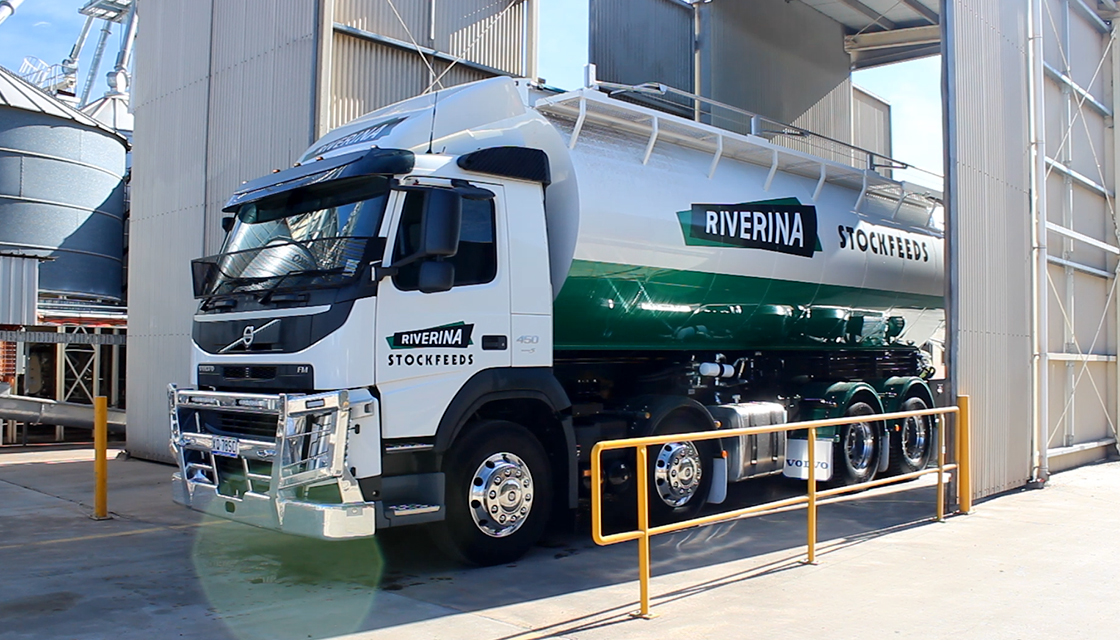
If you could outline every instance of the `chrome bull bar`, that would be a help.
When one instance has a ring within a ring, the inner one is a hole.
[[[182,389],[169,386],[169,415],[171,430],[171,448],[180,470],[173,476],[174,500],[196,510],[248,524],[321,539],[352,538],[372,535],[375,530],[375,503],[365,502],[359,487],[346,466],[346,447],[350,416],[349,394],[346,390],[310,395],[279,395],[219,392]]]

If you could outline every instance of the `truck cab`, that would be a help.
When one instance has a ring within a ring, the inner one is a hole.
[[[548,177],[547,159],[527,149],[489,149],[470,155],[423,154],[374,148],[310,162],[245,185],[228,203],[228,235],[220,254],[193,262],[195,293],[201,302],[193,327],[193,357],[198,390],[171,390],[172,447],[182,469],[175,477],[176,501],[221,516],[294,533],[328,539],[372,535],[378,528],[444,519],[445,480],[440,457],[483,406],[496,415],[533,402],[532,412],[548,417],[549,429],[561,430],[566,397],[546,374],[552,363],[552,300],[542,192]],[[502,502],[483,496],[496,510],[494,533],[506,537],[521,527],[530,513],[520,488]],[[486,171],[466,170],[482,162]],[[528,478],[528,468],[511,471]]]

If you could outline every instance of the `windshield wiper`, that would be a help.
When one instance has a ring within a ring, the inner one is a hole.
[[[341,266],[328,269],[316,268],[318,269],[307,269],[291,271],[275,277],[279,277],[275,284],[268,288],[258,300],[262,303],[268,303],[281,285],[288,278],[292,276],[312,276],[333,275],[342,273],[346,270]]]
[[[231,295],[238,292],[238,288],[246,285],[259,283],[281,276],[263,276],[247,277],[244,276],[240,277],[224,277],[220,282],[213,286],[214,290],[209,293],[199,296],[197,299],[208,301],[218,297]],[[220,291],[222,287],[228,287],[228,290]]]

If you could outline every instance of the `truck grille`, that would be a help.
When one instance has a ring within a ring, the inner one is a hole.
[[[256,440],[273,441],[276,437],[278,419],[276,415],[205,411],[201,413],[201,423],[207,432],[222,435]]]
[[[223,377],[229,380],[271,380],[276,378],[277,374],[277,366],[223,366]]]

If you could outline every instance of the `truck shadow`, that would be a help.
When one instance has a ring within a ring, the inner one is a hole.
[[[637,570],[636,542],[598,548],[592,541],[586,516],[574,532],[554,530],[523,559],[507,566],[466,569],[438,554],[426,535],[415,529],[386,530],[370,540],[330,543],[299,539],[235,525],[201,528],[195,547],[195,569],[210,600],[221,616],[251,622],[237,611],[255,609],[263,594],[248,596],[257,584],[282,600],[298,596],[305,605],[307,594],[331,594],[318,612],[333,623],[316,629],[316,638],[343,632],[376,630],[462,613],[542,601],[552,597],[617,586],[634,593],[631,601],[618,605],[618,595],[602,599],[591,597],[586,615],[544,615],[546,627],[535,613],[534,632],[568,633],[626,621],[637,597]],[[797,509],[655,537],[652,546],[652,573],[656,578],[756,557],[760,561],[744,569],[743,563],[727,565],[727,571],[706,572],[704,581],[655,593],[655,604],[688,598],[761,575],[790,570],[802,564],[807,521],[804,509]],[[935,485],[908,483],[883,493],[868,493],[820,508],[818,554],[826,561],[829,552],[895,531],[929,522],[934,510]],[[727,501],[708,512],[724,511],[800,494],[805,485],[779,478],[733,486]],[[409,606],[389,594],[409,599]]]

